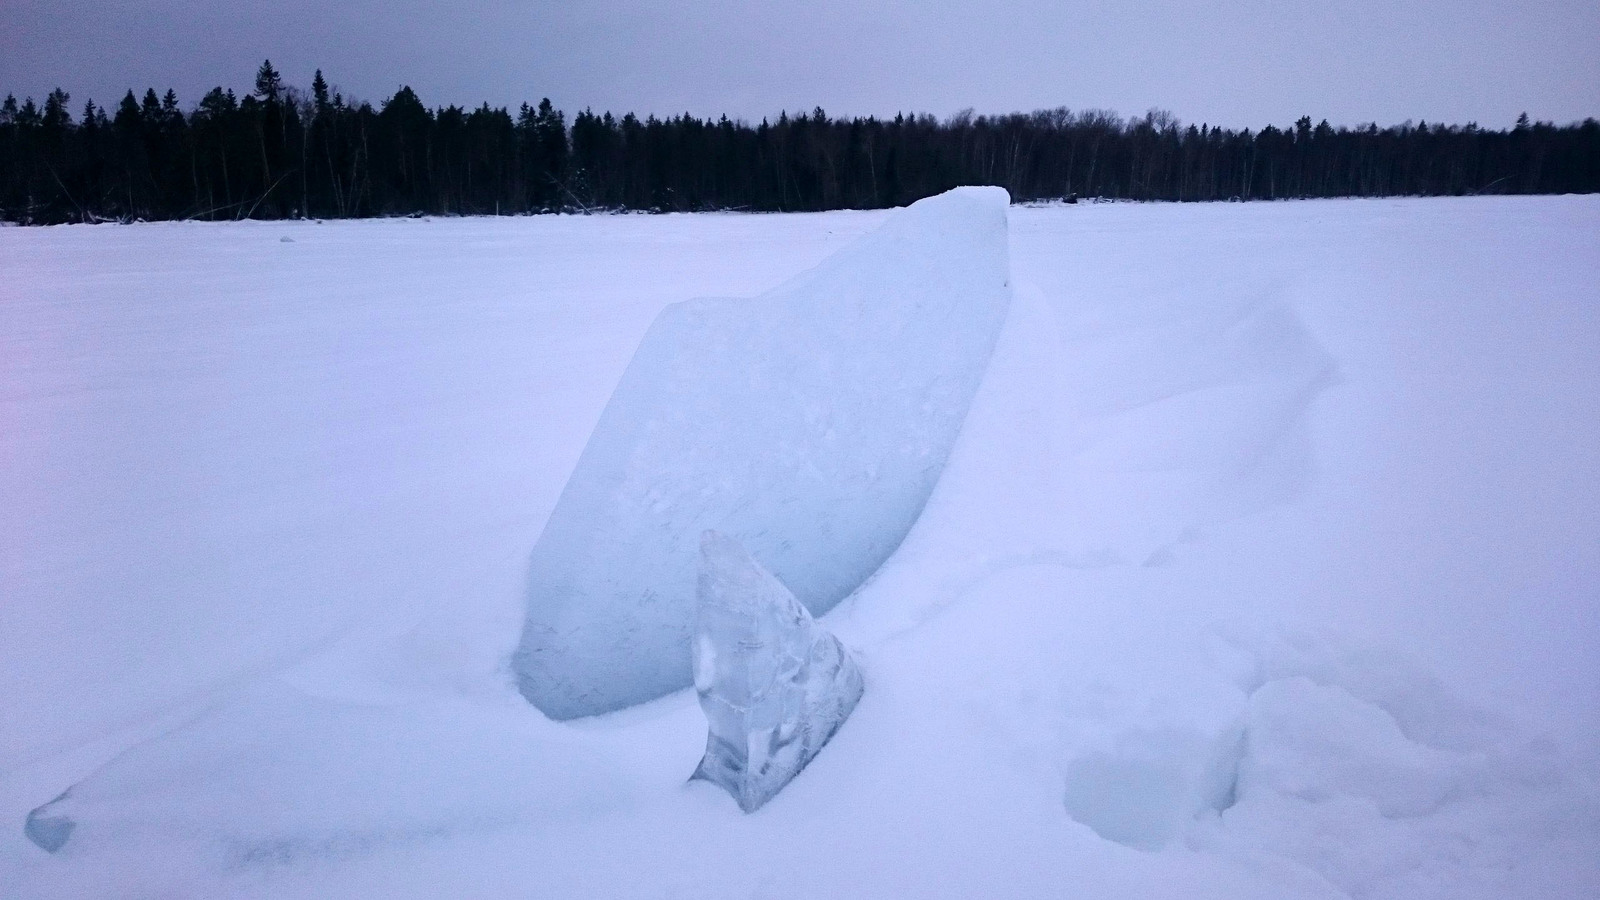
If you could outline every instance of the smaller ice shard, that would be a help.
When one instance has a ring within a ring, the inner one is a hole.
[[[65,799],[69,792],[64,792],[51,801],[31,811],[26,818],[24,826],[24,833],[33,843],[48,852],[55,853],[65,845],[76,825],[74,819],[62,814],[51,814],[51,807],[55,806]]]
[[[1218,720],[1210,730],[1181,726],[1132,729],[1116,736],[1112,747],[1102,751],[1085,753],[1068,760],[1062,768],[1066,783],[1065,804],[1071,818],[1092,828],[1100,837],[1140,850],[1158,852],[1180,836],[1188,823],[1210,811],[1218,814],[1234,804],[1238,768],[1245,736],[1241,723]]]
[[[724,787],[748,814],[772,798],[809,763],[849,716],[863,693],[863,682],[855,663],[838,640],[815,622],[796,596],[730,537],[709,529],[702,534],[693,658],[694,683],[710,727],[706,754],[691,779],[704,779]]]

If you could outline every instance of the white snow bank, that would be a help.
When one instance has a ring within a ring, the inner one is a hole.
[[[753,300],[703,300],[670,306],[654,322],[624,373],[529,561],[527,621],[514,663],[522,693],[547,714],[562,719],[607,712],[689,685],[695,575],[701,532],[713,529],[733,537],[819,615],[857,588],[899,545],[932,492],[986,368],[1010,299],[1006,193],[999,188],[963,188],[916,203],[810,272]]]

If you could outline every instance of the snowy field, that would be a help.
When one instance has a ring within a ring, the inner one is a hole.
[[[748,817],[716,786],[686,782],[705,746],[706,723],[691,689],[609,715],[554,723],[521,698],[506,667],[521,631],[530,553],[633,351],[664,305],[693,297],[750,297],[780,284],[884,223],[886,212],[0,228],[0,897],[1134,897],[1587,898],[1600,895],[1600,196],[1011,208],[1012,311],[933,498],[902,545],[869,583],[819,621],[855,651],[867,688],[852,717],[796,781]],[[69,787],[74,832],[53,855],[23,837],[24,818]]]

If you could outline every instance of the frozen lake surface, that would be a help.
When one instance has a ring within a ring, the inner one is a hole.
[[[28,896],[1112,896],[1591,897],[1600,892],[1600,272],[1600,196],[1011,208],[1012,315],[966,425],[920,521],[874,579],[820,621],[856,652],[868,690],[846,725],[785,791],[749,817],[712,785],[685,783],[705,747],[705,722],[691,689],[607,716],[556,724],[520,698],[507,667],[522,625],[529,555],[630,356],[659,310],[676,300],[760,295],[880,225],[886,212],[0,228],[0,884]],[[23,818],[70,786],[75,833],[56,855],[23,838]]]

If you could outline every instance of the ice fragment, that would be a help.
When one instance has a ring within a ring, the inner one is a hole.
[[[50,809],[68,796],[68,792],[64,792],[51,801],[31,811],[26,818],[24,826],[24,834],[36,845],[48,852],[55,853],[65,845],[76,826],[76,822],[68,816],[61,814],[50,814]]]
[[[745,812],[752,812],[778,793],[820,751],[854,709],[863,692],[863,681],[852,659],[840,642],[817,623],[789,590],[730,537],[709,530],[702,535],[694,658],[695,686],[710,726],[706,753],[693,776],[725,787]]]

